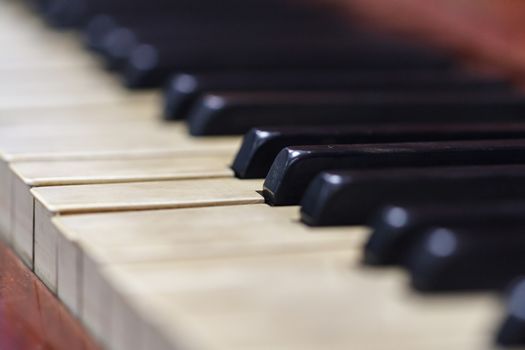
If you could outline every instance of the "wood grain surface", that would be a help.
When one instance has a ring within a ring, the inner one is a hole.
[[[86,350],[98,350],[99,348],[78,322],[32,272],[25,267],[15,255],[0,242],[0,310],[1,314],[0,321],[0,349],[7,349],[27,350],[38,349],[67,350],[73,349]]]

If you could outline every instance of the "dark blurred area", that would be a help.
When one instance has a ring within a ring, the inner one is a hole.
[[[394,40],[372,30],[363,30],[361,25],[356,26],[352,17],[340,12],[333,5],[320,2],[293,1],[231,0],[218,2],[207,0],[194,1],[184,0],[177,1],[159,0],[144,2],[89,0],[49,0],[33,2],[33,7],[54,27],[66,29],[74,28],[80,32],[87,47],[100,54],[107,67],[122,74],[124,80],[129,87],[152,87],[164,83],[170,75],[181,72],[224,71],[239,71],[320,70],[373,71],[387,69],[426,69],[450,65],[444,58],[401,39]]]
[[[224,1],[198,0],[109,1],[101,0],[32,0],[33,7],[43,14],[49,23],[58,28],[76,28],[82,31],[87,45],[105,58],[108,67],[124,71],[129,86],[156,86],[167,73],[173,70],[199,70],[204,64],[198,61],[206,57],[208,66],[210,61],[217,60],[219,66],[231,65],[239,69],[280,68],[287,65],[284,55],[276,55],[275,61],[263,65],[243,67],[243,62],[261,55],[261,60],[272,61],[263,54],[269,51],[294,51],[300,56],[323,51],[325,56],[333,59],[316,61],[316,68],[336,67],[345,68],[344,62],[351,56],[348,48],[357,37],[363,42],[362,31],[382,32],[417,41],[456,54],[470,67],[490,73],[507,76],[521,82],[525,73],[525,50],[521,44],[525,31],[522,19],[525,12],[525,4],[518,0],[467,0],[463,1],[415,0],[270,0],[228,0]],[[154,73],[145,78],[142,71],[154,64],[163,66]],[[304,57],[294,61],[297,68],[305,61]],[[176,67],[169,67],[168,61],[182,62]],[[304,68],[312,68],[310,64],[303,63]],[[215,54],[226,51],[230,54]],[[375,36],[368,41],[378,40]]]
[[[359,22],[377,30],[384,30],[390,33],[396,33],[416,39],[425,44],[443,48],[461,58],[472,67],[496,74],[502,74],[523,85],[525,77],[525,47],[522,42],[525,37],[525,2],[517,0],[389,0],[320,0],[323,4],[338,7],[352,17],[354,21]]]

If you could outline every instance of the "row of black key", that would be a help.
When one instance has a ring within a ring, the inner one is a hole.
[[[512,90],[508,83],[502,80],[484,78],[476,75],[454,70],[445,72],[427,71],[410,72],[402,71],[378,72],[356,72],[341,70],[291,70],[266,72],[254,71],[243,71],[183,74],[176,74],[169,82],[166,88],[164,107],[166,120],[183,119],[191,120],[190,109],[200,109],[199,104],[212,92],[220,97],[223,93],[243,91],[252,93],[279,92],[290,92],[340,91],[367,92],[397,92],[401,91],[406,93],[421,92],[466,92],[501,93]],[[283,111],[278,112],[285,118]]]
[[[97,0],[37,0],[37,6],[52,23],[73,26],[83,31],[88,46],[103,55],[109,66],[121,72],[129,87],[159,86],[172,74],[187,71],[201,73],[226,72],[248,70],[263,71],[275,76],[277,72],[306,70],[327,71],[389,71],[396,70],[442,71],[451,69],[452,62],[443,56],[400,40],[394,40],[361,31],[341,24],[338,18],[319,8],[310,8],[306,6],[292,6],[281,1],[253,0],[249,1],[229,0],[219,3],[207,0],[183,1],[154,0],[150,2],[131,2],[120,0],[107,1]],[[315,76],[304,85],[318,85]],[[321,84],[320,90],[330,89],[330,84]],[[306,80],[303,76],[293,85],[297,86]],[[227,84],[219,84],[222,90],[232,88]]]

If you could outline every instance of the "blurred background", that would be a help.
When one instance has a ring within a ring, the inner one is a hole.
[[[518,0],[362,0],[325,0],[327,4],[338,7],[351,17],[376,30],[380,29],[410,36],[425,43],[445,48],[461,57],[472,66],[476,66],[485,70],[507,74],[522,82],[525,74],[525,26],[523,20],[525,13],[525,2]]]

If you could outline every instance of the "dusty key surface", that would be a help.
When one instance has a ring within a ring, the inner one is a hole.
[[[263,203],[264,199],[255,191],[261,188],[262,180],[249,180],[227,179],[218,179],[182,180],[90,185],[80,185],[32,188],[31,192],[35,198],[34,217],[34,232],[30,229],[24,232],[16,233],[24,236],[23,242],[34,242],[34,266],[35,272],[54,292],[56,289],[56,262],[58,233],[51,223],[50,218],[55,215],[101,212],[162,209]],[[31,256],[31,245],[27,244],[23,254]],[[20,214],[28,218],[34,215],[31,211]]]
[[[384,349],[387,343],[403,349],[485,349],[491,344],[492,326],[500,317],[501,310],[496,298],[485,294],[424,297],[408,290],[405,275],[399,270],[371,270],[360,267],[358,251],[342,248],[329,251],[293,254],[241,257],[193,261],[113,265],[106,268],[103,273],[113,291],[111,298],[114,304],[105,312],[111,316],[111,332],[108,342],[114,349],[154,349],[179,348],[220,350],[233,349]]]
[[[101,329],[96,326],[103,323],[100,310],[103,300],[97,299],[101,290],[98,270],[101,265],[120,263],[131,263],[168,260],[203,259],[241,255],[280,254],[292,251],[306,251],[332,248],[342,246],[361,247],[367,230],[363,227],[316,228],[312,229],[298,222],[298,207],[272,208],[264,204],[198,208],[169,210],[100,214],[61,216],[52,219],[59,230],[58,241],[58,263],[57,294],[75,314],[81,314],[94,329]],[[84,299],[90,303],[81,304]],[[87,252],[85,258],[83,252]]]

